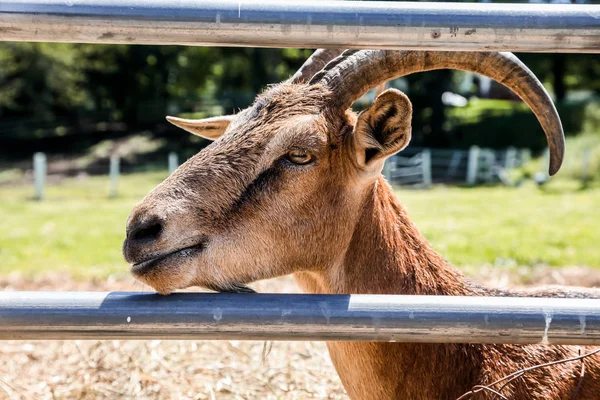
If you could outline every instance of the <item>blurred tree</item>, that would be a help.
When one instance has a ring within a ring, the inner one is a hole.
[[[0,71],[0,117],[5,115],[47,119],[59,116],[69,116],[76,108],[84,106],[88,98],[85,88],[86,76],[80,62],[80,53],[75,45],[69,44],[27,43],[4,43],[0,48],[0,60],[2,67]]]
[[[287,79],[313,51],[304,49],[215,48],[171,46],[135,46],[43,43],[0,43],[0,147],[5,147],[5,138],[15,135],[22,139],[38,139],[43,130],[43,137],[64,136],[66,131],[78,136],[60,145],[85,138],[98,122],[120,122],[116,136],[151,128],[157,134],[166,128],[163,115],[195,112],[201,115],[234,112],[247,106],[266,85]],[[404,77],[404,86],[414,105],[413,144],[432,146],[466,146],[470,137],[478,137],[474,131],[483,129],[488,114],[482,114],[483,122],[478,126],[460,118],[471,113],[452,112],[452,120],[448,120],[449,110],[442,100],[443,92],[457,92],[467,97],[478,94],[473,83],[465,89],[461,84],[464,73],[443,70]],[[600,94],[600,63],[596,55],[578,54],[519,54],[523,60],[554,94],[559,106],[573,97]],[[34,126],[37,121],[45,121],[47,127],[71,126],[77,129],[38,129]],[[503,112],[503,120],[510,124],[510,115]],[[580,115],[577,110],[562,118],[568,123],[569,115]],[[538,135],[534,130],[524,135]],[[469,134],[460,127],[468,126]],[[569,132],[577,132],[575,124]]]

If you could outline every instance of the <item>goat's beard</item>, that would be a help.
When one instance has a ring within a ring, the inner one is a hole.
[[[180,286],[182,287],[166,284],[162,281],[158,281],[154,280],[150,281],[141,277],[137,277],[138,280],[152,287],[160,294],[167,295],[179,289],[184,289],[188,287],[196,286],[203,287],[210,290],[221,293],[256,293],[255,290],[245,285],[232,283],[212,284],[203,284],[195,285],[194,283],[190,283]]]
[[[224,265],[228,260],[214,259],[205,251],[185,256],[165,259],[158,265],[146,272],[137,273],[133,270],[134,276],[141,282],[150,286],[160,294],[166,295],[178,290],[194,287],[202,288],[221,293],[257,293],[246,285],[259,279],[259,277],[246,275],[242,277],[238,274],[227,273],[228,269],[219,268],[218,265]]]
[[[245,285],[237,284],[224,284],[226,285],[219,286],[215,285],[210,285],[206,287],[209,289],[221,293],[256,293],[255,290]]]

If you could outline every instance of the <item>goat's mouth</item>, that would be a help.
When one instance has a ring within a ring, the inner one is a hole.
[[[185,259],[192,257],[201,252],[205,246],[204,242],[201,242],[194,245],[182,248],[161,254],[137,263],[134,263],[131,268],[132,273],[136,276],[142,277],[150,273],[167,262],[178,258]]]

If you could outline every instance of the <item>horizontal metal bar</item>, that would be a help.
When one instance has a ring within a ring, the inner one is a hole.
[[[411,176],[422,176],[423,174],[423,168],[420,166],[416,167],[406,167],[396,168],[395,170],[391,171],[391,176],[394,178],[399,178]]]
[[[600,5],[540,4],[505,4],[378,2],[298,0],[234,0],[1,0],[0,5],[0,41],[31,41],[181,45],[284,47],[330,47],[395,49],[554,52],[600,52]]]
[[[239,294],[181,293],[165,297],[154,294],[90,292],[0,292],[0,339],[207,339],[384,341],[393,342],[451,342],[532,344],[537,343],[592,345],[600,345],[600,299],[574,299],[368,295]]]

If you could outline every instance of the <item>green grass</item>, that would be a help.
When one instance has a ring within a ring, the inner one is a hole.
[[[67,271],[78,277],[106,276],[110,274],[127,274],[128,270],[120,251],[124,235],[126,218],[134,205],[150,190],[165,178],[166,172],[122,176],[119,185],[120,197],[113,199],[108,198],[108,179],[104,177],[95,177],[84,179],[68,179],[57,185],[48,185],[45,201],[32,201],[33,187],[0,187],[0,273],[20,271],[28,275],[46,271]]]
[[[428,191],[398,190],[398,196],[407,208],[410,215],[438,251],[459,267],[475,268],[484,265],[574,265],[600,267],[600,231],[597,227],[600,217],[600,188],[581,189],[564,181],[554,181],[543,191],[529,184],[519,188],[485,187],[471,189],[438,187]],[[39,202],[31,200],[33,190],[29,187],[0,187],[0,274],[18,271],[29,274],[53,271],[67,271],[79,278],[104,277],[110,274],[128,275],[128,267],[122,258],[120,249],[124,235],[125,221],[134,204],[166,176],[166,171],[122,176],[120,183],[120,198],[108,199],[108,181],[104,176],[84,179],[68,179],[57,185],[48,185],[46,200]]]
[[[460,267],[479,267],[483,265],[509,265],[532,266],[536,265],[600,267],[600,231],[597,226],[600,219],[600,189],[577,190],[578,184],[572,185],[558,181],[550,183],[543,191],[531,183],[515,189],[501,187],[459,188],[437,188],[431,191],[401,191],[397,194],[408,210],[409,214],[434,247],[450,261]]]

